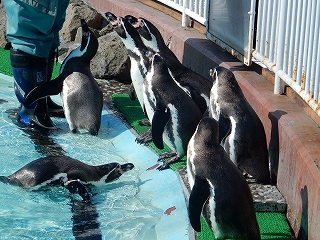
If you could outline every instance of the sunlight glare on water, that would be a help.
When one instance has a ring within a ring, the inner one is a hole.
[[[188,239],[188,221],[185,202],[181,187],[175,173],[169,170],[160,172],[156,170],[147,171],[145,170],[157,163],[157,156],[149,149],[134,142],[135,136],[108,112],[103,110],[102,125],[98,136],[92,136],[86,132],[74,134],[69,132],[67,120],[52,118],[59,130],[40,140],[28,132],[22,130],[10,120],[7,113],[9,109],[17,108],[19,105],[14,95],[12,80],[5,80],[0,78],[0,148],[2,155],[2,161],[0,175],[9,175],[31,161],[44,156],[53,151],[79,160],[92,165],[98,165],[113,162],[125,163],[132,162],[136,167],[122,176],[118,180],[98,187],[91,187],[93,207],[97,213],[99,228],[103,239],[162,239]],[[75,239],[72,232],[73,224],[72,220],[76,217],[72,210],[72,198],[69,192],[61,186],[51,187],[35,191],[27,190],[0,182],[0,239]],[[165,210],[173,206],[177,208],[169,215],[164,214]],[[174,230],[170,234],[170,229]]]

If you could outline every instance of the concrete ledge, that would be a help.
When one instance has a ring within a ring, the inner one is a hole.
[[[209,78],[208,69],[221,65],[233,71],[246,97],[260,117],[265,127],[269,149],[272,178],[288,203],[287,216],[296,236],[300,239],[319,239],[320,233],[319,223],[320,219],[320,127],[306,115],[303,109],[285,95],[274,95],[272,84],[252,69],[245,66],[235,58],[210,41],[206,39],[204,35],[192,29],[181,27],[181,23],[162,12],[157,11],[137,1],[115,0],[88,0],[91,5],[101,12],[109,11],[119,16],[132,15],[146,18],[155,24],[161,32],[165,40],[170,39],[170,47],[181,61],[186,66],[208,78]]]

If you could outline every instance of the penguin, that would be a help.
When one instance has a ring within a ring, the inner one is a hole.
[[[210,97],[210,116],[217,120],[219,124],[219,132],[221,144],[229,155],[231,160],[234,162],[241,172],[251,175],[259,182],[266,184],[270,183],[270,177],[268,155],[267,145],[265,131],[262,122],[245,97],[235,78],[234,74],[228,69],[218,66],[212,72],[213,84]]]
[[[24,188],[35,190],[48,185],[60,184],[68,189],[72,193],[78,193],[85,200],[89,200],[90,197],[84,185],[89,184],[98,186],[99,185],[113,181],[117,179],[124,173],[134,168],[133,163],[128,163],[121,165],[118,163],[110,163],[96,166],[92,166],[67,156],[49,156],[37,159],[29,163],[14,173],[8,176],[0,176],[0,181],[6,183],[17,185]]]
[[[229,156],[220,144],[218,136],[218,124],[216,120],[210,117],[204,117],[199,123],[195,131],[188,144],[187,153],[187,175],[191,191],[188,203],[188,214],[191,225],[195,231],[200,232],[201,228],[200,215],[202,213],[206,221],[212,230],[216,239],[241,239],[260,240],[260,232],[255,213],[254,208],[253,200],[250,189],[246,180],[242,174],[230,159]]]
[[[163,38],[160,32],[151,22],[146,19],[142,18],[136,18],[128,14],[125,18],[136,28],[145,46],[161,55],[170,71],[170,73],[178,85],[186,92],[187,92],[196,103],[204,115],[208,115],[208,108],[210,105],[210,90],[212,86],[212,82],[199,74],[186,67],[181,63],[173,52],[169,48],[165,43]]]
[[[114,29],[127,49],[130,60],[131,65],[130,69],[130,73],[134,89],[139,102],[144,112],[146,111],[143,99],[144,99],[143,86],[143,82],[146,76],[149,66],[149,58],[155,53],[150,49],[146,48],[141,39],[137,31],[125,18],[119,17],[118,18],[113,14],[109,12],[105,13],[106,18],[110,21]]]
[[[155,107],[149,105],[149,102],[145,103],[144,100],[143,83],[147,73],[150,64],[149,59],[154,53],[152,50],[147,48],[143,43],[136,29],[124,18],[120,17],[118,18],[113,14],[109,12],[106,12],[105,15],[107,19],[113,26],[115,30],[127,49],[131,64],[130,69],[130,73],[135,94],[144,113],[148,119],[147,111],[151,111]],[[146,144],[152,140],[151,132],[150,128],[147,132],[138,136],[135,141],[140,144]],[[140,125],[150,125],[150,118],[149,121],[146,123],[142,121],[139,122]]]
[[[172,149],[176,152],[172,154],[164,153],[160,155],[160,159],[167,157],[172,157],[163,163],[157,170],[165,170],[170,164],[179,160],[186,155],[187,145],[199,122],[202,117],[202,113],[195,103],[175,82],[172,78],[166,65],[159,54],[154,54],[151,60],[151,64],[144,83],[145,102],[150,102],[150,105],[155,105],[155,108],[151,111],[147,112],[149,119],[152,119],[151,126],[152,138],[154,143],[157,148],[162,149],[164,148],[163,141]]]
[[[102,91],[93,76],[90,70],[90,62],[97,52],[98,46],[98,41],[94,33],[89,29],[85,20],[81,20],[82,32],[82,38],[81,45],[72,51],[62,63],[59,76],[55,79],[40,85],[33,89],[26,97],[26,104],[31,104],[38,99],[51,95],[61,94],[63,108],[69,127],[72,132],[76,132],[79,127],[88,131],[93,135],[97,135],[100,128],[103,103],[103,96]]]

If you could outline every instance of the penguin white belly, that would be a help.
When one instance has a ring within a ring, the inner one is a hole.
[[[231,132],[228,138],[229,148],[229,154],[231,161],[237,165],[236,160],[236,156],[235,141],[235,137],[236,127],[237,123],[232,116],[229,118],[231,122]]]
[[[30,188],[33,190],[37,190],[51,183],[60,179],[61,179],[62,182],[65,183],[68,181],[67,174],[65,173],[59,173],[55,175],[51,178],[47,180],[42,182],[42,183],[37,185],[33,187]]]
[[[62,103],[65,115],[65,117],[68,123],[70,130],[73,130],[75,126],[72,123],[71,119],[70,108],[68,104],[68,98],[69,88],[66,80],[65,82],[64,80],[63,85],[62,91],[61,93]]]
[[[143,108],[144,104],[143,84],[144,78],[141,72],[140,73],[139,65],[140,65],[135,59],[131,58],[131,64],[130,73],[133,85],[139,102],[142,108]]]
[[[207,179],[208,182],[210,186],[210,196],[207,202],[208,206],[208,210],[209,212],[208,216],[210,216],[210,221],[212,226],[211,227],[214,233],[216,239],[220,239],[223,235],[221,232],[219,227],[216,221],[215,212],[216,205],[215,202],[215,192],[214,187],[211,182]]]
[[[193,135],[189,142],[187,150],[187,172],[188,180],[190,187],[190,189],[192,189],[194,185],[195,177],[194,177],[196,174],[195,170],[195,166],[194,161],[196,154],[194,146],[195,142],[194,139],[194,135]]]
[[[172,104],[168,104],[168,108],[170,109],[170,113],[171,117],[170,117],[169,121],[171,121],[171,124],[167,124],[163,136],[164,141],[171,149],[176,151],[180,157],[185,155],[185,150],[183,146],[183,143],[180,136],[179,137],[178,128],[178,110]],[[168,129],[169,125],[171,125],[172,132]]]
[[[210,108],[211,117],[218,121],[218,118],[220,114],[220,108],[218,100],[218,80],[217,78],[211,89],[210,96],[211,101]]]
[[[148,72],[144,81],[143,88],[143,95],[146,113],[148,117],[149,120],[152,121],[154,114],[156,103],[156,98],[151,88],[152,86],[152,80],[154,73],[154,68],[152,68],[150,72]]]

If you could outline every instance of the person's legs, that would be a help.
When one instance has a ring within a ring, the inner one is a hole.
[[[35,87],[42,83],[47,81],[48,65],[48,59],[42,58],[37,57],[23,52],[19,50],[11,49],[10,52],[10,58],[14,79],[14,88],[16,96],[18,100],[21,104],[21,109],[19,112],[19,116],[20,121],[29,126],[36,125],[48,129],[53,129],[55,128],[50,118],[48,113],[47,102],[47,98],[40,99],[35,103],[29,106],[25,106],[25,98],[28,93]]]
[[[49,113],[54,116],[64,116],[62,108],[54,103],[49,97],[39,100],[34,104],[30,106],[25,106],[24,101],[25,96],[36,86],[43,82],[50,80],[52,75],[54,56],[53,51],[56,50],[59,44],[59,33],[65,18],[65,12],[70,0],[39,0],[40,4],[34,4],[34,1],[14,0],[16,1],[5,0],[4,5],[6,10],[7,20],[7,30],[6,35],[11,43],[12,47],[10,56],[13,73],[15,80],[15,92],[19,102],[21,103],[21,110],[19,114],[21,120],[27,124],[34,124],[46,128],[52,128],[54,127],[49,117],[47,104],[49,104]]]

